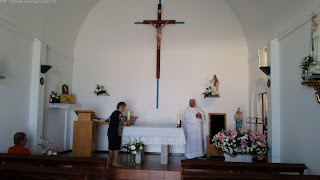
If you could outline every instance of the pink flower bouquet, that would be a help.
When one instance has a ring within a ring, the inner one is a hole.
[[[266,141],[266,137],[267,136],[258,134],[258,131],[255,130],[251,132],[247,131],[248,132],[241,132],[236,130],[230,131],[227,132],[223,130],[214,136],[212,140],[214,146],[218,151],[219,154],[224,153],[226,153],[232,156],[235,156],[239,154],[243,154],[258,155],[260,156],[265,154],[269,148],[268,147]]]

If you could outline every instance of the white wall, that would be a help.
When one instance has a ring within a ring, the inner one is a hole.
[[[245,33],[246,38],[248,45],[249,57],[249,61],[256,57],[256,49],[266,45],[266,44],[278,36],[284,31],[288,28],[292,26],[297,20],[307,13],[308,17],[310,17],[310,9],[315,7],[317,3],[319,6],[319,0],[225,0],[232,8],[239,19]]]
[[[31,63],[33,43],[32,39],[18,33],[11,28],[11,26],[0,20],[0,71],[2,75],[6,77],[6,79],[0,79],[0,145],[0,152],[7,152],[8,148],[13,145],[13,136],[17,131],[28,132],[29,114],[30,89],[31,73]]]
[[[0,130],[0,152],[6,152],[8,148],[13,145],[13,137],[14,133],[19,131],[26,132],[29,140],[27,146],[35,154],[35,148],[39,142],[38,134],[43,134],[43,132],[49,132],[44,136],[54,139],[55,144],[63,144],[59,136],[64,126],[62,126],[57,122],[64,121],[65,117],[63,113],[56,113],[52,111],[48,113],[48,107],[49,93],[53,90],[61,93],[61,87],[64,83],[68,84],[70,93],[72,93],[72,76],[73,60],[72,60],[61,54],[49,49],[45,58],[47,62],[47,64],[53,67],[47,72],[46,77],[42,74],[45,79],[44,106],[41,105],[44,111],[44,116],[35,121],[34,115],[29,117],[30,113],[31,75],[32,71],[31,67],[32,63],[33,43],[35,37],[12,22],[7,22],[0,18],[0,39],[0,71],[2,75],[6,76],[6,79],[0,81],[0,117],[1,121]],[[40,132],[35,133],[32,127],[41,125],[42,126],[35,129]],[[47,126],[49,121],[54,125]],[[40,71],[40,67],[35,70],[39,73]],[[60,78],[64,80],[60,81],[55,80]],[[69,128],[72,130],[71,126],[69,121]],[[70,139],[68,135],[69,140],[68,145],[70,146]],[[39,79],[34,81],[39,83]],[[33,121],[29,121],[31,117]],[[52,120],[48,121],[49,117]]]
[[[50,3],[43,3],[39,0],[38,3],[28,3],[12,1],[12,3],[2,3],[5,1],[0,1],[0,17],[28,32],[42,41],[48,44],[48,48],[70,59],[73,59],[74,51],[73,53],[75,41],[82,23],[90,10],[99,0],[57,0],[55,1],[42,1]]]
[[[75,51],[75,60],[73,70],[73,88],[77,103],[81,104],[82,108],[94,110],[99,117],[107,118],[116,108],[118,102],[123,101],[127,102],[127,109],[134,115],[139,116],[139,125],[157,125],[176,126],[176,117],[177,113],[183,114],[190,98],[195,98],[198,106],[206,113],[206,121],[204,125],[204,135],[208,134],[208,128],[207,113],[227,113],[227,129],[235,129],[233,115],[239,106],[246,116],[248,112],[248,58],[246,41],[239,22],[230,8],[224,1],[204,1],[200,3],[190,0],[163,1],[163,14],[162,19],[175,19],[179,21],[185,21],[185,25],[167,25],[163,30],[161,53],[161,69],[160,88],[159,109],[156,109],[156,48],[155,29],[150,25],[137,25],[133,22],[156,18],[157,1],[141,0],[136,1],[112,0],[101,1],[93,10],[92,10],[83,24],[76,42]],[[203,99],[201,94],[209,84],[209,79],[216,74],[220,82],[220,98]],[[103,84],[112,96],[97,97],[92,94],[96,84]]]
[[[319,174],[320,170],[320,158],[317,158],[318,156],[320,145],[316,134],[320,125],[319,116],[319,105],[316,100],[314,89],[301,85],[301,69],[299,65],[303,57],[309,55],[310,49],[310,33],[311,21],[307,23],[297,29],[280,41],[280,79],[281,89],[280,93],[281,111],[281,162],[297,162],[305,163],[308,168],[307,172],[311,174]]]
[[[63,135],[65,128],[68,130],[68,134],[73,130],[73,124],[71,124],[71,118],[69,114],[67,114],[67,119],[65,113],[71,113],[71,109],[50,109],[46,107],[48,107],[49,97],[52,91],[62,93],[62,85],[67,83],[69,90],[69,94],[73,94],[72,87],[73,60],[68,59],[61,55],[49,50],[47,58],[47,64],[53,66],[46,75],[45,101],[44,112],[44,121],[43,136],[48,139],[53,139],[55,145],[61,145],[63,150],[67,150],[71,149],[70,145],[72,142],[72,140],[70,144],[70,134],[67,138],[66,147],[65,144],[65,140]],[[66,126],[65,121],[68,121]]]

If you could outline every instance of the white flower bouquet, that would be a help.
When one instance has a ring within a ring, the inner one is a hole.
[[[262,156],[266,153],[269,148],[268,147],[266,141],[266,136],[264,135],[260,135],[257,130],[244,132],[241,132],[237,130],[229,131],[227,132],[223,130],[214,136],[212,140],[214,144],[213,144],[220,154],[222,153],[226,153],[230,155],[231,156],[235,156],[238,154],[246,154]]]
[[[141,142],[140,138],[139,140],[135,139],[132,141],[131,142],[131,138],[130,140],[125,143],[127,144],[124,144],[122,148],[124,148],[129,152],[131,153],[129,154],[136,154],[142,150],[144,148],[145,144],[142,142]]]
[[[213,90],[211,86],[207,87],[209,88],[206,88],[205,92],[202,93],[202,94],[204,97],[205,98],[212,95]]]
[[[104,86],[100,85],[97,84],[95,90],[93,92],[96,96],[105,95],[107,95],[107,92]]]
[[[139,140],[135,139],[132,142],[131,139],[130,139],[126,142],[127,143],[123,145],[122,148],[125,148],[130,154],[130,165],[135,165],[135,155],[138,153],[144,148],[145,144],[141,142],[140,138]]]
[[[52,103],[60,103],[60,94],[53,91],[52,91],[50,95],[50,97],[49,102]]]
[[[48,141],[49,140],[44,139],[41,135],[40,137],[41,141],[41,144],[39,144],[41,147],[42,148],[41,153],[44,155],[52,156],[56,156],[60,154],[62,152],[60,144],[59,146],[58,144],[55,148],[50,146],[52,146],[52,141],[53,141],[52,139]]]

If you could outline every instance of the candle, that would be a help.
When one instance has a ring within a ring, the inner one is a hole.
[[[127,118],[127,120],[130,120],[130,111],[128,111]]]
[[[260,69],[260,52],[258,48],[258,55],[259,67]]]
[[[180,114],[177,114],[177,124],[180,124]]]

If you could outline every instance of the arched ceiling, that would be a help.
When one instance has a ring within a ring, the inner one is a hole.
[[[269,42],[275,38],[283,32],[301,18],[306,15],[310,15],[311,19],[311,10],[317,6],[314,5],[319,4],[320,0],[224,0],[231,7],[238,18],[245,34],[248,46],[249,52],[249,60],[256,57],[256,48],[262,48]]]
[[[73,52],[77,36],[81,28],[83,22],[91,10],[100,0],[54,0],[57,2],[51,3],[42,3],[38,0],[39,3],[13,3],[6,3],[0,2],[0,20],[5,21],[14,26],[16,26],[20,29],[48,44],[48,48],[59,53],[72,60],[74,56]]]
[[[77,36],[83,22],[92,9],[100,0],[56,0],[56,3],[36,3],[0,3],[0,17],[4,20],[13,24],[47,43],[48,47],[62,54],[72,60],[74,56],[73,52]],[[319,0],[224,0],[233,9],[241,24],[247,40],[249,50],[249,60],[254,57],[254,51],[250,52],[252,50],[259,47],[263,47],[266,43],[276,37],[291,25],[298,19],[307,13],[311,13],[310,11],[316,3],[320,2]]]

